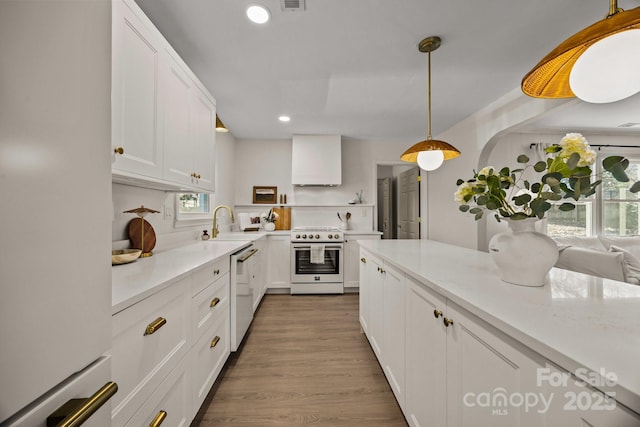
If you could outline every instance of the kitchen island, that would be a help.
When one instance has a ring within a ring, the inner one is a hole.
[[[428,240],[361,240],[361,323],[410,425],[422,425],[427,416],[438,425],[568,425],[580,416],[594,425],[640,425],[640,290],[638,286],[554,268],[545,286],[534,288],[517,286],[501,281],[489,254]],[[539,404],[535,408],[519,404],[518,397],[535,397]],[[495,396],[507,398],[507,405],[495,404]]]

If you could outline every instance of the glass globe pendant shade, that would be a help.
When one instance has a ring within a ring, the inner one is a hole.
[[[581,55],[575,63],[570,74],[570,86],[575,95],[584,101],[592,103],[606,103],[618,101],[633,95],[640,91],[640,29],[634,29],[618,33],[594,43]]]
[[[418,153],[417,159],[417,163],[420,168],[427,171],[431,171],[435,170],[441,166],[444,161],[444,155],[442,151],[438,150],[433,150],[429,151],[423,151]]]

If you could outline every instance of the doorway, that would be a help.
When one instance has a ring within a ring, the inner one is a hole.
[[[376,192],[377,216],[377,230],[383,233],[381,239],[420,239],[420,171],[417,166],[404,163],[391,163],[389,164],[377,164],[376,176],[377,180]]]

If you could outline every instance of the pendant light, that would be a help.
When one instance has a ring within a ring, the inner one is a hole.
[[[617,7],[617,0],[609,0],[609,10],[605,18],[580,31],[563,42],[546,56],[523,78],[521,88],[526,95],[538,98],[568,98],[576,96],[587,102],[603,103],[616,101],[632,95],[640,90],[640,79],[637,72],[640,62],[640,7],[627,11]]]
[[[400,158],[404,161],[416,163],[423,169],[429,171],[437,169],[444,161],[458,157],[461,152],[446,142],[432,139],[431,128],[431,52],[439,48],[441,41],[440,37],[436,36],[432,36],[424,39],[420,42],[418,47],[420,52],[428,52],[428,132],[427,139],[417,143],[412,146],[403,153]]]
[[[216,114],[216,132],[222,132],[224,133],[229,132],[228,128],[226,127]]]

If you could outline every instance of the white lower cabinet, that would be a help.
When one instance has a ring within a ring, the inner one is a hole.
[[[359,255],[360,247],[358,243],[359,240],[380,240],[380,234],[345,234],[343,272],[344,270],[344,286],[345,290],[353,290],[359,288],[360,279],[359,268],[359,261],[360,257]]]
[[[269,255],[269,260],[267,272],[269,288],[290,288],[291,284],[291,256],[290,252],[291,244],[291,239],[289,235],[269,235],[267,239],[267,244]]]
[[[179,364],[164,380],[126,425],[128,427],[153,426],[167,426],[184,427],[189,426],[192,419],[191,397],[190,395],[191,389],[189,380],[188,359],[187,355]]]
[[[405,415],[410,425],[415,427],[436,426],[445,426],[446,420],[446,401],[447,397],[444,387],[435,386],[446,384],[446,332],[440,312],[444,309],[446,302],[445,298],[407,278],[406,295],[406,373],[406,386]]]
[[[479,426],[531,427],[640,426],[640,416],[606,396],[599,390],[585,385],[570,374],[513,338],[397,268],[389,266],[379,256],[361,248],[360,322],[410,426],[474,427]],[[558,385],[559,378],[571,378]]]
[[[405,279],[403,274],[392,267],[386,265],[383,261],[367,252],[362,252],[360,264],[361,278],[361,324],[382,367],[400,406],[404,408],[405,389]],[[363,317],[362,309],[366,313]]]
[[[112,427],[158,425],[177,426],[189,426],[222,369],[230,353],[229,256],[224,256],[196,269],[148,297],[113,315],[112,376],[119,386],[118,392],[114,395],[111,422]]]
[[[189,351],[189,323],[190,277],[187,277],[113,316],[112,371],[114,380],[119,386],[119,391],[113,396],[112,426],[124,426],[167,375]]]

